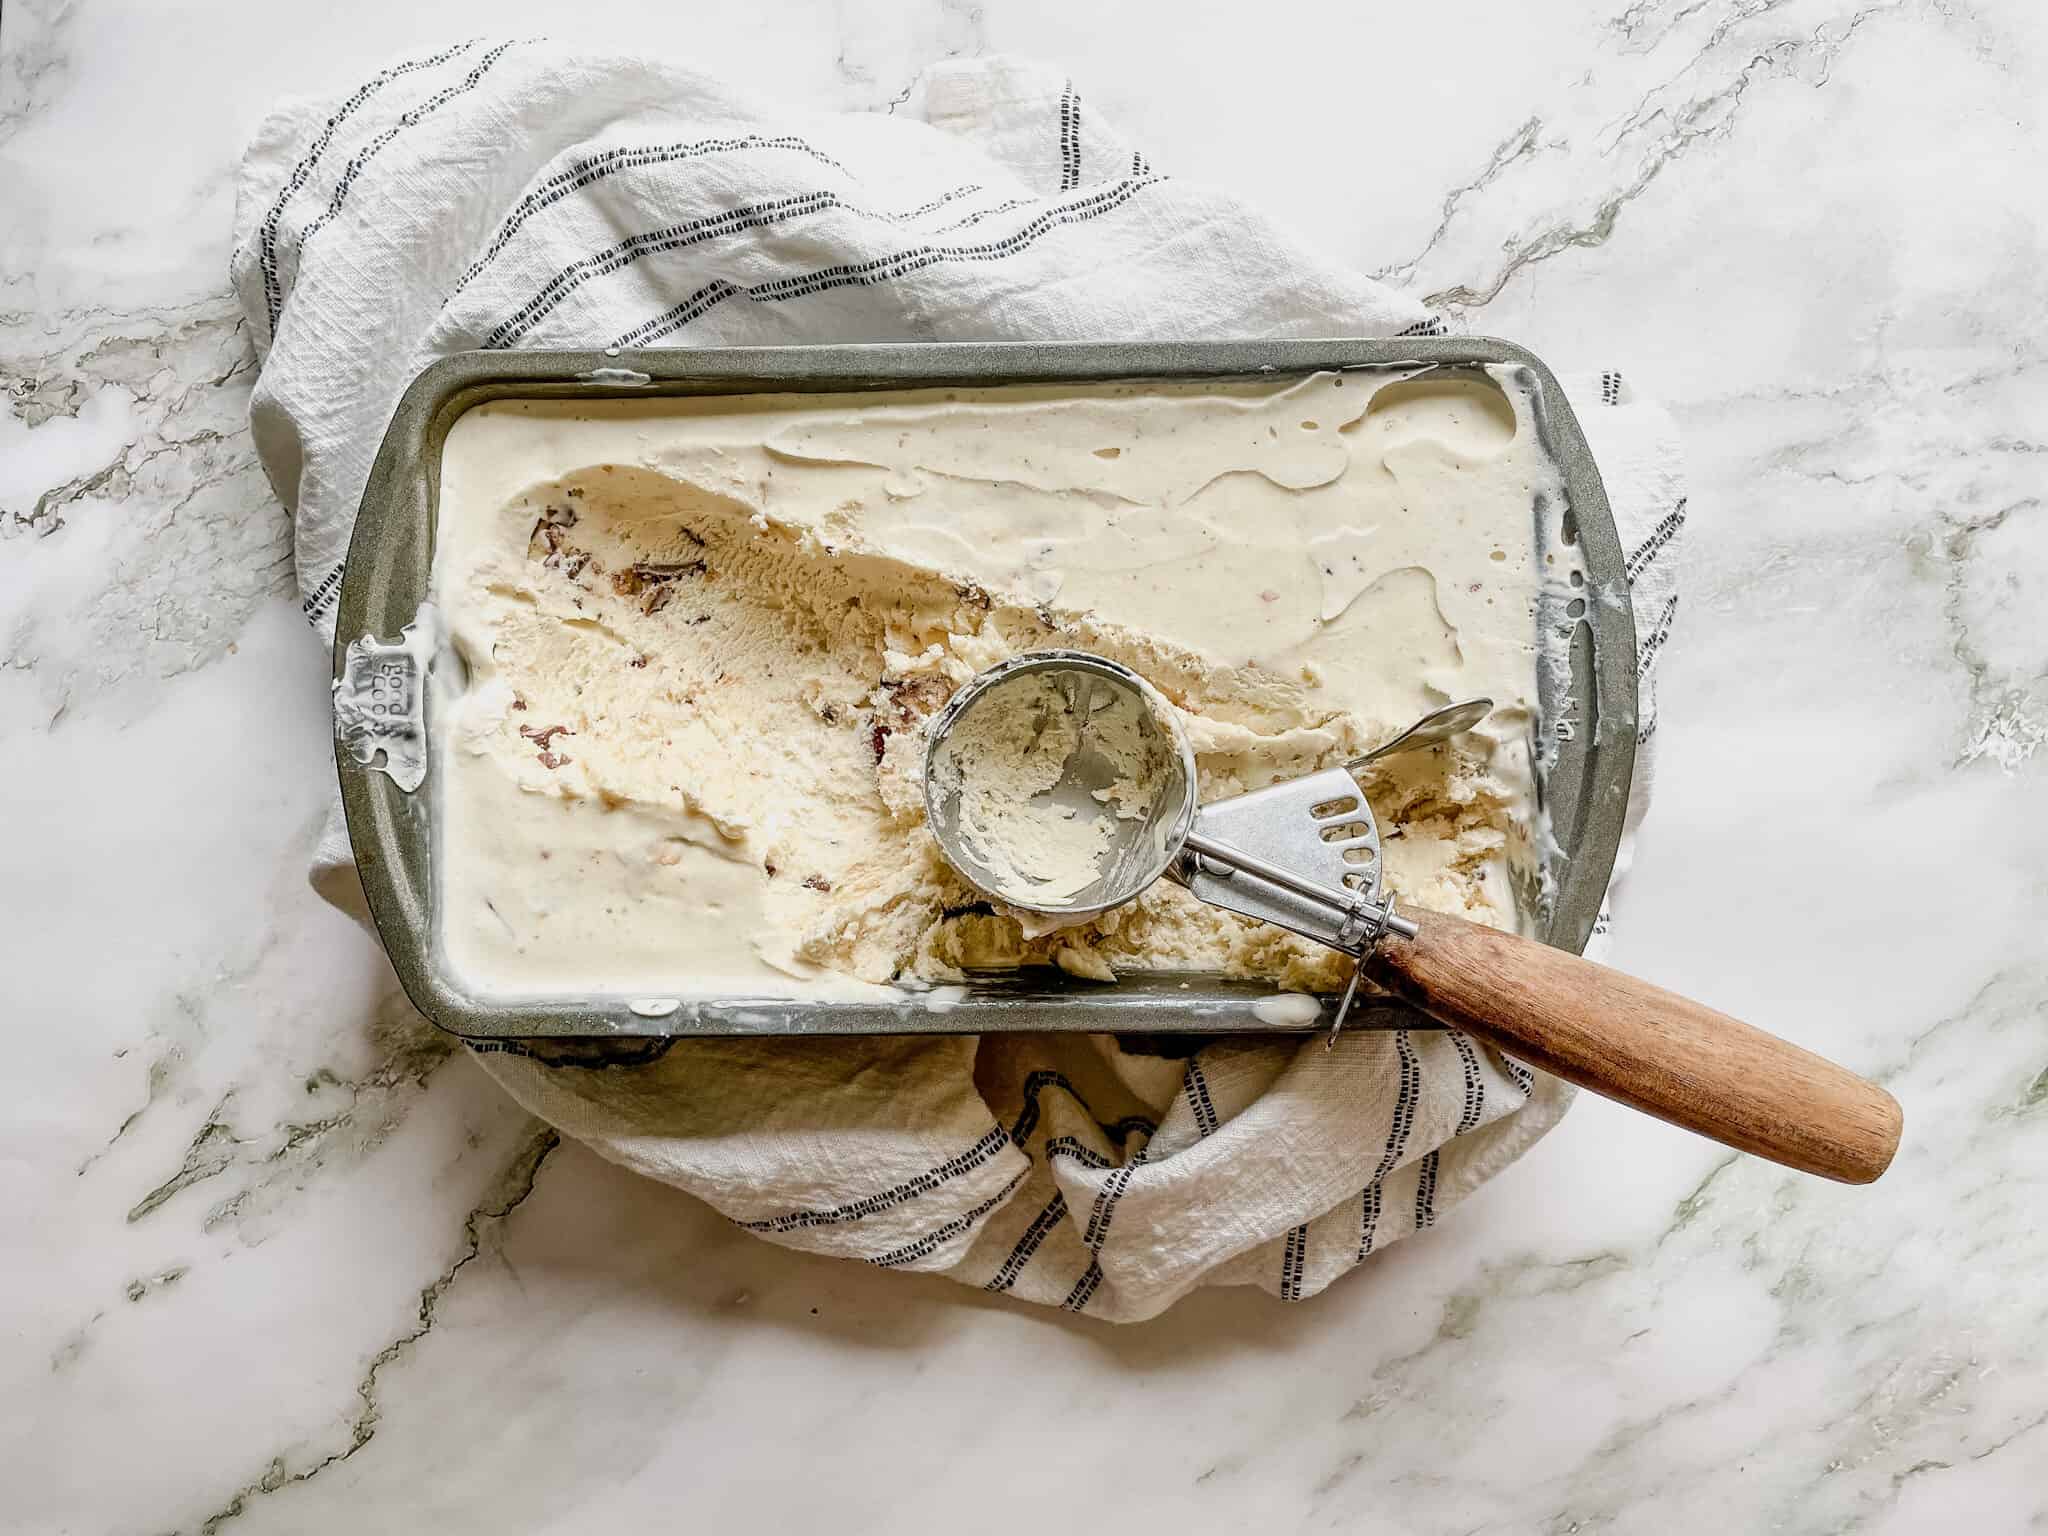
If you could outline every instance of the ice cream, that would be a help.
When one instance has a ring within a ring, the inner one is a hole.
[[[1202,797],[1215,798],[1356,756],[1446,700],[1488,694],[1501,707],[1457,748],[1378,764],[1365,785],[1381,821],[1389,886],[1410,900],[1510,927],[1535,828],[1531,773],[1539,589],[1570,576],[1532,535],[1563,503],[1520,377],[1379,370],[1278,381],[486,404],[457,420],[443,450],[432,591],[461,667],[439,667],[432,717],[437,932],[444,966],[478,996],[838,994],[1031,962],[1105,978],[1136,967],[1264,977],[1294,989],[1342,984],[1345,961],[1292,936],[1208,908],[1167,884],[1082,924],[1041,933],[983,899],[942,861],[923,823],[922,727],[968,677],[1008,655],[1055,644],[1095,651],[1134,668],[1167,697],[1196,751]]]
[[[1028,905],[1064,903],[1098,880],[1115,837],[1114,813],[1107,805],[1077,805],[1055,793],[1082,747],[1085,719],[1046,677],[1030,677],[997,697],[996,706],[962,719],[949,765],[955,769],[965,845],[994,873],[993,888]]]

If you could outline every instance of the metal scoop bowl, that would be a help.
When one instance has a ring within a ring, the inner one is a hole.
[[[1026,653],[983,671],[958,692],[933,722],[926,742],[924,790],[928,822],[948,861],[975,886],[1013,907],[1078,920],[1131,900],[1158,879],[1176,860],[1197,815],[1193,749],[1164,698],[1133,670],[1092,653],[1055,649]],[[1043,735],[1062,711],[1076,738],[1056,782],[1035,797],[1102,828],[1105,843],[1092,880],[1079,886],[1035,879],[994,845],[988,829],[977,825],[970,787],[974,769],[962,750],[1000,714]],[[1108,742],[1094,726],[1104,712],[1121,702],[1123,719],[1136,718],[1138,762],[1127,762],[1133,744]],[[1111,808],[1106,798],[1132,769],[1150,766],[1144,799]]]
[[[1398,915],[1383,894],[1378,830],[1362,790],[1346,768],[1332,768],[1199,807],[1193,751],[1169,704],[1130,668],[1084,651],[1052,650],[1023,654],[973,678],[933,721],[926,745],[925,799],[930,826],[944,856],[970,882],[1010,907],[1075,920],[1132,899],[1166,875],[1206,902],[1283,927],[1358,957],[1337,1024],[1363,976],[1440,1022],[1566,1080],[1738,1149],[1841,1182],[1869,1183],[1886,1169],[1901,1138],[1902,1110],[1889,1093],[1840,1066],[1706,1006],[1568,952],[1434,911]],[[1012,798],[1044,802],[1053,829],[1096,856],[1069,878],[1035,877],[1031,859],[1000,848],[986,794],[975,826],[972,756],[962,742],[999,723],[1026,752],[1039,751],[1039,789]],[[1121,710],[1125,721],[1112,733],[1108,712]]]

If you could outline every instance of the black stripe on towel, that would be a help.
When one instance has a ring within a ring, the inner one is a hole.
[[[819,1210],[801,1210],[770,1218],[736,1223],[748,1231],[780,1233],[852,1222],[912,1201],[990,1161],[1010,1146],[1010,1139],[1001,1126],[995,1126],[970,1148],[942,1164],[896,1186],[837,1207]]]
[[[1523,1064],[1496,1051],[1495,1056],[1510,1077],[1521,1091],[1525,1099],[1533,1095],[1535,1083],[1533,1072]]]
[[[1407,1029],[1394,1031],[1399,1067],[1396,1100],[1382,1157],[1370,1182],[1362,1193],[1361,1239],[1358,1256],[1361,1260],[1372,1250],[1382,1199],[1381,1185],[1384,1179],[1397,1166],[1412,1127],[1420,1085],[1419,1061]]]
[[[1129,1163],[1113,1171],[1096,1196],[1083,1237],[1084,1244],[1093,1252],[1099,1252],[1115,1210],[1143,1158],[1142,1152]]]
[[[786,196],[763,203],[744,205],[631,237],[562,268],[484,338],[485,348],[499,349],[513,344],[584,282],[628,267],[645,255],[687,248],[732,234],[840,206],[839,200],[830,192],[821,190]]]
[[[1191,1058],[1188,1062],[1184,1082],[1184,1088],[1196,1125],[1199,1137],[1206,1138],[1218,1128],[1219,1122],[1208,1086],[1198,1058]]]
[[[1081,1312],[1098,1289],[1105,1276],[1099,1265],[1092,1258],[1061,1305],[1063,1309],[1077,1313]]]
[[[483,340],[486,348],[501,349],[517,341],[584,283],[630,267],[646,256],[694,247],[747,231],[832,210],[893,224],[907,223],[946,204],[980,190],[976,184],[956,189],[915,209],[900,212],[874,211],[850,203],[828,189],[817,189],[758,204],[746,205],[630,237],[562,268]],[[684,310],[714,290],[720,290],[714,303],[743,289],[716,281],[699,290],[676,309]],[[637,344],[637,340],[620,340],[620,346]]]
[[[466,40],[429,57],[407,61],[380,72],[353,92],[330,116],[297,164],[265,215],[258,232],[258,258],[264,286],[269,329],[273,337],[283,302],[277,264],[277,241],[279,225],[288,200],[302,189],[343,123],[394,79],[447,62],[475,47],[481,38]]]
[[[1048,1139],[1043,1148],[1044,1155],[1048,1161],[1058,1156],[1067,1156],[1097,1171],[1107,1170],[1118,1166],[1114,1161],[1093,1150],[1073,1137],[1056,1137]]]
[[[925,1234],[911,1243],[868,1260],[878,1267],[897,1267],[924,1258],[948,1242],[968,1231],[1008,1198],[1028,1175],[1028,1170],[1020,1170],[1001,1190],[972,1209]]]
[[[1284,1244],[1279,1296],[1282,1301],[1293,1302],[1301,1300],[1301,1289],[1306,1256],[1308,1226],[1303,1224],[1289,1230]]]
[[[1034,197],[1012,198],[965,216],[949,224],[939,226],[931,233],[936,234],[949,233],[959,229],[971,227],[987,219],[1040,200]]]
[[[1463,1135],[1477,1126],[1483,1110],[1484,1094],[1484,1081],[1476,1048],[1468,1037],[1456,1031],[1446,1031],[1460,1057],[1464,1083],[1464,1102],[1453,1136]]]
[[[407,129],[416,125],[451,100],[474,89],[484,76],[507,51],[518,45],[519,39],[497,45],[486,53],[460,82],[435,93],[401,114],[395,123],[374,137],[348,161],[326,208],[300,231],[296,244],[301,256],[312,237],[338,214],[362,169]],[[271,323],[274,338],[277,316],[273,315]]]
[[[885,257],[823,269],[809,274],[741,288],[721,281],[709,283],[678,305],[614,339],[612,344],[622,349],[646,345],[670,335],[735,295],[755,303],[778,302],[848,286],[879,286],[928,267],[949,262],[994,262],[1021,253],[1053,229],[1089,222],[1128,202],[1137,192],[1163,178],[1155,177],[1138,181],[1121,181],[1041,213],[1001,239],[968,246],[917,245]]]
[[[1440,1149],[1434,1149],[1421,1160],[1418,1183],[1415,1216],[1416,1231],[1423,1230],[1433,1225],[1435,1217],[1434,1205],[1439,1172]]]
[[[1382,1185],[1376,1181],[1366,1187],[1361,1196],[1361,1236],[1357,1256],[1358,1260],[1363,1261],[1373,1249],[1377,1225],[1382,1203]]]
[[[1063,91],[1059,107],[1061,174],[1059,186],[1062,192],[1069,191],[1079,186],[1081,157],[1079,138],[1080,102],[1069,81]]]
[[[1394,1031],[1399,1067],[1397,1098],[1382,1158],[1374,1175],[1375,1182],[1383,1178],[1397,1166],[1411,1130],[1416,1110],[1420,1084],[1419,1060],[1407,1029]]]
[[[843,165],[796,135],[765,136],[750,134],[736,137],[714,138],[661,145],[621,146],[576,160],[523,197],[502,222],[491,242],[457,282],[454,291],[461,292],[504,248],[530,218],[564,198],[621,172],[651,166],[673,164],[720,154],[760,151],[786,151],[806,156],[842,174],[848,174]]]
[[[337,563],[302,601],[302,613],[310,620],[316,621],[337,596],[339,586],[345,570],[345,563]]]
[[[1661,519],[1638,549],[1628,557],[1625,563],[1625,578],[1632,585],[1650,565],[1658,552],[1684,527],[1687,516],[1687,499],[1681,498],[1672,511]]]
[[[1028,1073],[1022,1087],[1023,1108],[1007,1135],[1020,1148],[1035,1131],[1042,1114],[1040,1095],[1046,1087],[1058,1088],[1070,1096],[1104,1131],[1113,1141],[1122,1144],[1133,1133],[1152,1135],[1157,1129],[1153,1121],[1141,1116],[1132,1116],[1113,1122],[1102,1122],[1078,1090],[1062,1073],[1049,1069],[1038,1069]]]
[[[1678,595],[1675,591],[1669,597],[1648,639],[1639,645],[1638,680],[1644,677],[1654,661],[1658,652],[1667,639],[1672,627],[1678,603]]]
[[[1065,1219],[1066,1207],[1063,1193],[1055,1192],[1051,1200],[1029,1226],[1003,1264],[984,1286],[985,1290],[998,1293],[1008,1291],[1048,1236]]]
[[[1111,1173],[1094,1201],[1082,1240],[1093,1255],[1100,1252],[1115,1210],[1139,1166],[1145,1161],[1147,1149],[1141,1149],[1127,1164]],[[1101,1283],[1103,1276],[1098,1261],[1091,1257],[1089,1266],[1061,1306],[1076,1313],[1083,1309]]]

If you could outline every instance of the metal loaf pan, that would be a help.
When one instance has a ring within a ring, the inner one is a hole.
[[[1605,492],[1580,428],[1549,369],[1521,347],[1485,338],[1399,338],[1167,344],[902,344],[622,352],[474,352],[443,359],[421,372],[399,402],[366,486],[339,598],[334,665],[338,681],[349,667],[352,642],[396,639],[426,599],[436,522],[441,448],[452,423],[471,407],[502,398],[642,399],[676,395],[846,392],[1126,380],[1180,381],[1429,364],[1451,369],[1501,364],[1526,368],[1538,383],[1538,427],[1565,483],[1567,538],[1576,537],[1587,581],[1582,602],[1547,604],[1538,624],[1569,632],[1569,675],[1538,676],[1542,709],[1557,750],[1538,784],[1558,846],[1534,929],[1545,942],[1578,952],[1591,934],[1617,851],[1633,766],[1637,713],[1634,632],[1622,551]],[[1074,1031],[1167,1036],[1314,1030],[1325,1019],[1277,1025],[1254,1010],[1271,984],[1156,972],[1103,986],[1040,970],[977,978],[956,1001],[834,1002],[736,996],[688,1000],[665,1010],[621,996],[516,1003],[466,996],[438,966],[435,946],[431,770],[426,788],[409,794],[344,740],[338,709],[336,757],[351,842],[378,933],[413,1004],[443,1029],[476,1040],[630,1041],[693,1036]],[[415,715],[417,749],[432,733],[421,659],[373,643],[381,671]],[[1353,1011],[1357,1027],[1428,1027],[1429,1020],[1390,999]]]

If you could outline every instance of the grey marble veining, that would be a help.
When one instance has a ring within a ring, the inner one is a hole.
[[[1657,809],[1624,893],[1617,960],[1882,1075],[1909,1113],[1898,1166],[1869,1191],[1798,1180],[1586,1099],[1540,1149],[1458,1212],[1307,1306],[1201,1293],[1153,1325],[1117,1331],[772,1249],[535,1125],[405,1008],[374,945],[304,888],[329,776],[324,654],[295,611],[287,522],[255,462],[246,424],[254,358],[223,287],[236,153],[273,95],[346,89],[396,54],[472,33],[560,29],[538,0],[282,13],[236,0],[165,9],[11,0],[0,26],[0,731],[7,764],[4,955],[13,1069],[0,1135],[11,1261],[0,1268],[0,1483],[22,1531],[556,1530],[652,1527],[1024,1528],[1056,1518],[1363,1531],[2011,1531],[2048,1522],[2048,1007],[2048,882],[2048,510],[2048,211],[2039,194],[2048,27],[2030,4],[1731,0],[1242,10],[807,0],[711,13],[634,2],[603,21],[630,47],[678,52],[760,88],[881,112],[936,58],[1011,49],[1054,59],[1169,172],[1219,181],[1346,256],[1567,367],[1615,365],[1680,415],[1692,464],[1687,584],[1665,674]]]

